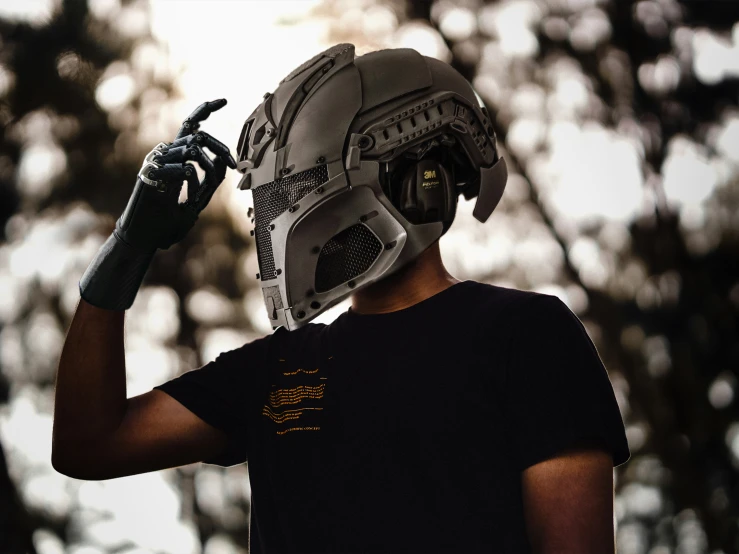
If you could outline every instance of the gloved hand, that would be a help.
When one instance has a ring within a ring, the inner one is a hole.
[[[113,310],[125,310],[131,306],[155,252],[159,248],[166,249],[183,239],[224,179],[227,166],[236,169],[236,163],[226,145],[199,129],[199,124],[213,112],[227,105],[225,99],[202,103],[185,121],[172,144],[159,143],[147,156],[137,178],[133,193],[124,212],[118,220],[114,231],[98,252],[80,281],[80,294],[85,301],[97,307]],[[199,183],[195,167],[188,160],[196,160],[205,173],[203,181]],[[187,181],[187,200],[179,204],[182,182]],[[206,147],[216,156],[211,160],[201,148]]]

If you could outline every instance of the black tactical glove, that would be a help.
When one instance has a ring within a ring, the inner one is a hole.
[[[123,214],[118,220],[114,231],[101,248],[80,281],[80,296],[87,302],[98,307],[113,310],[125,310],[131,306],[154,254],[158,248],[166,249],[183,239],[224,179],[227,166],[236,169],[236,163],[226,145],[199,129],[199,124],[213,112],[226,105],[225,99],[202,103],[185,121],[172,144],[159,143],[146,157],[137,179],[133,193]],[[195,167],[188,160],[196,160],[205,173],[203,181],[199,183]],[[187,200],[179,204],[179,198],[183,181],[187,181]],[[216,156],[212,160],[201,148],[206,147]]]

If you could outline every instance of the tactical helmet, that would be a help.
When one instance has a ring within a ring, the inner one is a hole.
[[[478,197],[472,215],[482,223],[488,219],[503,194],[507,178],[506,161],[498,156],[494,131],[486,109],[469,82],[450,65],[407,48],[375,51],[356,58],[353,44],[339,44],[306,61],[281,81],[275,92],[267,94],[245,123],[238,142],[237,168],[243,175],[238,188],[252,189],[257,252],[264,300],[273,328],[297,329],[357,290],[398,270],[439,239],[452,222],[460,192],[468,199]]]

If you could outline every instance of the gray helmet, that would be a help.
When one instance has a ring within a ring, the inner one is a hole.
[[[486,221],[502,196],[508,175],[504,159],[498,157],[494,133],[487,111],[468,81],[448,64],[406,48],[377,51],[355,58],[353,44],[339,44],[312,58],[287,75],[246,120],[238,144],[238,170],[244,174],[238,188],[252,190],[257,251],[264,300],[273,328],[296,329],[359,289],[390,274],[418,256],[447,230],[454,216],[459,192],[468,199],[478,197],[472,214],[481,222]]]

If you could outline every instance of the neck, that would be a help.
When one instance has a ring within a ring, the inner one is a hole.
[[[442,261],[437,241],[417,258],[393,274],[362,289],[352,295],[352,311],[361,314],[375,314],[392,312],[404,309],[424,300],[450,287],[459,281],[447,272]]]

